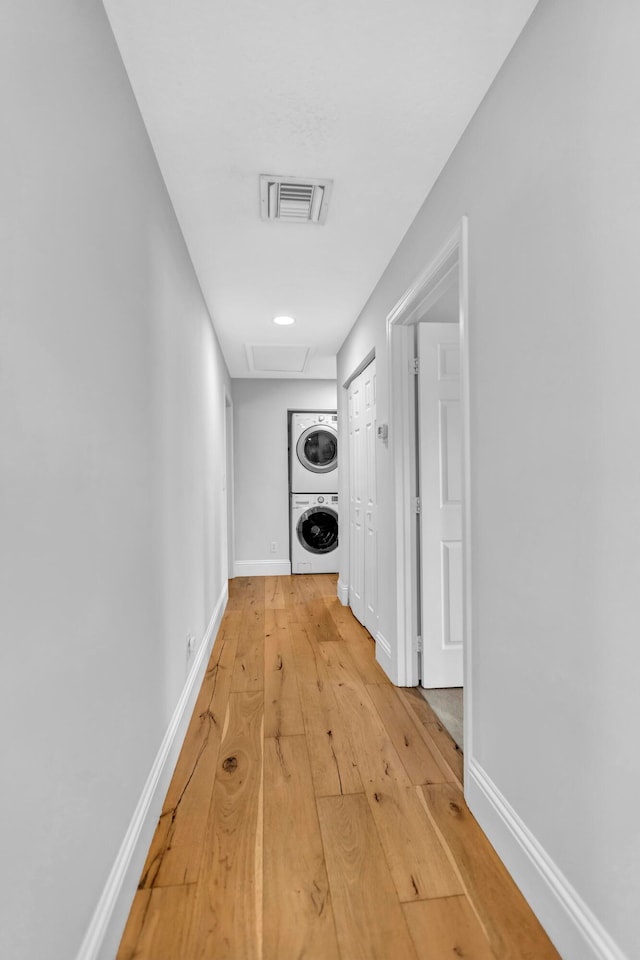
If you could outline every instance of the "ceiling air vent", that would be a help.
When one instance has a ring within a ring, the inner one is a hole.
[[[265,220],[277,220],[301,223],[324,223],[332,184],[332,180],[308,179],[262,175],[260,181],[261,217]]]

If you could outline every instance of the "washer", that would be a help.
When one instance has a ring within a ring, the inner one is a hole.
[[[336,492],[338,488],[338,456],[337,413],[292,413],[291,418],[290,447],[290,488],[292,493],[315,493]]]
[[[301,494],[291,493],[291,552],[292,574],[338,572],[338,494]]]

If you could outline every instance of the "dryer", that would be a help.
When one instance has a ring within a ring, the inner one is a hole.
[[[291,552],[292,574],[338,572],[338,494],[307,494],[291,493]]]
[[[293,413],[291,417],[290,438],[290,489],[292,493],[313,493],[338,492],[338,452],[337,415],[334,411],[327,413]]]

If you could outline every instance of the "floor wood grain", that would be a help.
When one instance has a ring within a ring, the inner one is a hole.
[[[398,689],[397,694],[417,723],[420,732],[427,745],[437,759],[439,765],[450,771],[451,776],[446,778],[457,781],[461,786],[463,781],[463,753],[453,740],[436,715],[417,689],[409,688]]]
[[[445,958],[464,958],[464,960],[496,960],[496,956],[491,950],[487,937],[466,897],[462,896],[407,903],[403,907],[411,935],[421,960],[445,960]]]
[[[401,957],[405,960],[418,960],[401,906],[396,896],[393,882],[366,799],[360,795],[319,798],[318,807],[329,876],[333,897],[341,956],[350,960],[388,960],[393,957]]]
[[[291,736],[304,733],[304,723],[300,702],[297,677],[291,644],[289,625],[286,610],[277,608],[267,610],[265,614],[264,665],[265,703],[265,737]]]
[[[236,960],[241,956],[251,960],[259,960],[262,950],[263,738],[263,702],[262,691],[230,694],[214,783],[207,833],[201,839],[204,845],[201,877],[196,894],[191,931],[187,952],[191,960]]]
[[[426,809],[454,860],[463,882],[468,898],[486,933],[495,956],[512,960],[554,960],[559,957],[542,928],[465,803],[459,788],[452,784],[421,786],[426,803]]]
[[[388,683],[368,685],[367,690],[411,779],[414,784],[439,783],[454,779],[449,766],[437,757],[442,755],[430,748],[413,716],[407,710],[393,687]]]
[[[394,882],[398,898],[402,902],[455,895],[463,892],[462,882],[453,867],[433,825],[429,820],[415,787],[403,787],[390,780],[379,779],[376,783],[367,786],[366,794],[370,807]]]
[[[311,945],[316,960],[330,960],[338,955],[336,934],[310,765],[304,736],[265,739],[264,835],[270,839],[264,848],[264,889],[263,912],[264,960],[279,960],[284,957],[309,957]]]
[[[558,960],[557,954],[464,803],[462,792],[462,755],[419,692],[393,688],[376,662],[373,639],[337,600],[334,574],[286,577],[238,578],[230,582],[229,601],[132,907],[116,960],[396,960],[440,960],[457,957],[479,960]]]
[[[265,628],[265,603],[264,584],[260,582],[260,578],[247,578],[245,590],[246,601],[244,606],[231,689],[236,692],[264,690],[264,650]]]
[[[148,957],[157,960],[187,960],[186,939],[189,929],[194,900],[195,890],[194,885],[181,885],[139,890],[135,896],[129,920],[115,960],[137,960]],[[171,925],[166,922],[167,916],[173,918]]]
[[[206,831],[219,747],[228,701],[235,660],[241,613],[228,613],[206,672],[184,743],[163,807],[163,811],[149,852],[140,883],[140,887],[157,887],[196,882],[199,876],[202,853],[202,838]]]

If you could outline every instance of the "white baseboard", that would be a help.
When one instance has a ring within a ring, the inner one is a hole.
[[[193,663],[122,843],[75,960],[111,960],[115,957],[151,841],[177,761],[196,700],[228,599],[228,584],[226,581],[204,636],[195,654]]]
[[[344,583],[342,580],[338,579],[337,586],[337,595],[340,602],[344,606],[348,606],[349,602],[348,591],[348,584]]]
[[[389,643],[381,633],[377,632],[375,636],[375,655],[376,659],[386,674],[394,683],[394,665],[391,648]]]
[[[475,759],[470,758],[465,777],[465,797],[471,810],[564,960],[629,960],[608,933]]]
[[[273,576],[287,576],[291,575],[291,563],[287,560],[266,560],[262,561],[234,561],[234,577]]]

